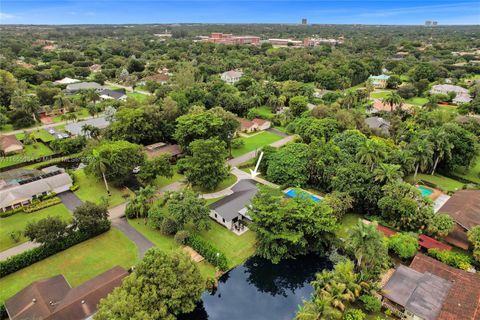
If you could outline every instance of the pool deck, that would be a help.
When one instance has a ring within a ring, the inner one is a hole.
[[[303,189],[301,188],[291,187],[284,190],[283,191],[288,197],[292,197],[287,193],[289,192],[296,189],[309,195],[311,196],[309,197],[314,197],[318,199],[318,201],[322,200],[324,198],[320,196],[309,191]],[[297,195],[296,193],[295,197]]]

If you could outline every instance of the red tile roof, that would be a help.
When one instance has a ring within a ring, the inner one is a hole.
[[[260,126],[264,125],[266,123],[270,121],[258,118],[256,118],[252,120],[252,122]]]
[[[239,118],[238,120],[240,123],[240,125],[242,129],[246,129],[251,127],[255,125],[256,124],[252,121],[246,120],[248,119]]]
[[[437,276],[449,281],[453,284],[448,293],[437,320],[476,320],[480,319],[480,275],[451,267],[445,264],[423,254],[417,253],[409,267],[420,272],[429,272]]]
[[[387,227],[381,226],[382,225],[377,225],[377,230],[381,232],[386,236],[388,237],[392,236],[397,233],[397,232]]]
[[[422,234],[422,235],[419,236],[419,245],[427,249],[434,248],[442,250],[450,250],[453,248],[452,247],[448,245],[438,241],[432,238]]]

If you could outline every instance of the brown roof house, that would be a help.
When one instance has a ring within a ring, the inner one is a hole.
[[[163,154],[170,154],[172,158],[173,161],[177,160],[183,153],[183,152],[179,145],[173,144],[168,144],[163,142],[159,142],[157,143],[145,146],[146,153],[148,158],[151,159],[159,156]]]
[[[128,272],[119,266],[117,266],[109,270],[75,288],[71,287],[63,275],[59,275],[46,279],[37,281],[31,284],[6,301],[5,306],[9,319],[14,320],[48,319],[53,320],[68,320],[85,319],[95,314],[99,301],[104,298],[116,287],[120,286],[124,277],[128,276]]]
[[[439,209],[438,213],[446,213],[452,217],[455,220],[456,224],[453,231],[444,239],[452,244],[467,250],[470,244],[467,237],[467,232],[476,225],[480,225],[480,190],[459,190]]]
[[[0,136],[0,153],[4,155],[21,152],[23,149],[23,144],[14,136],[16,135],[2,135],[4,136]]]
[[[396,315],[405,319],[444,320],[476,320],[480,318],[480,276],[476,274],[454,268],[418,252],[409,267],[400,265],[391,276],[383,287],[382,292],[384,306],[392,310]]]
[[[243,118],[239,118],[237,119],[240,123],[240,124],[239,132],[250,133],[257,131],[262,131],[267,129],[271,127],[271,121],[266,120],[262,119],[256,118],[252,120],[251,121]]]

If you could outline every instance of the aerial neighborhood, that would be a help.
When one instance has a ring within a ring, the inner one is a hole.
[[[480,26],[440,26],[430,20],[427,25],[391,26],[333,24],[309,24],[306,18],[295,24],[171,24],[1,25],[0,67],[0,320],[53,319],[232,319],[361,320],[365,319],[480,320],[480,63]]]

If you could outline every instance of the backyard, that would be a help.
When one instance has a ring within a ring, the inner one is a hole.
[[[232,149],[232,153],[233,157],[236,157],[261,148],[283,138],[271,132],[263,131],[256,134],[246,137],[241,137],[236,139],[243,140],[244,144],[241,148],[236,149]]]
[[[0,168],[6,167],[25,162],[36,159],[42,157],[51,155],[54,153],[49,147],[44,144],[40,142],[36,142],[28,145],[24,145],[24,148],[22,152],[18,154],[10,155],[5,157],[1,157],[0,164]]]
[[[405,103],[414,105],[419,106],[423,106],[426,102],[427,104],[428,100],[427,98],[419,97],[415,97],[405,100]]]
[[[13,232],[23,232],[27,224],[51,216],[60,218],[67,221],[71,219],[71,214],[63,204],[58,204],[41,210],[29,213],[20,212],[16,213],[11,216],[3,218],[0,218],[0,235],[0,251],[3,251],[27,241],[28,240],[21,234],[18,242],[13,241],[9,235]]]
[[[248,112],[251,112],[263,119],[271,120],[274,116],[275,115],[268,106],[263,106],[261,107],[253,108]]]
[[[127,93],[127,96],[136,100],[141,103],[146,101],[145,100],[150,96],[136,92],[129,92],[131,93]]]
[[[480,184],[480,154],[476,159],[474,164],[470,169],[465,171],[465,170],[458,169],[455,173],[458,176],[465,179],[469,180],[478,184]]]
[[[417,174],[416,182],[421,181],[425,181],[425,182],[433,184],[445,192],[454,192],[458,190],[462,189],[464,184],[456,180],[437,174],[433,175],[427,174]],[[404,179],[409,182],[414,183],[413,176],[411,175]]]
[[[53,136],[44,129],[37,129],[37,130],[32,132],[35,139],[40,140],[45,143],[51,142],[51,141],[55,140],[55,137]],[[25,133],[21,132],[23,133],[20,133],[16,134],[17,139],[21,140],[25,137]]]
[[[103,181],[95,177],[90,175],[86,175],[83,169],[75,170],[74,172],[76,184],[80,187],[74,192],[83,202],[88,201],[99,204],[105,199],[108,199],[108,206],[113,207],[122,203],[126,202],[126,198],[124,198],[124,195],[132,195],[131,191],[125,188],[121,190],[110,185],[109,186],[111,194],[109,198]]]
[[[63,274],[70,285],[74,287],[104,272],[117,265],[128,268],[135,264],[138,258],[135,244],[119,231],[120,230],[113,229],[101,235],[81,243],[32,265],[0,279],[0,304],[17,292],[35,281],[61,274]]]
[[[177,170],[176,166],[174,166],[173,169],[174,174],[173,175],[171,178],[161,177],[163,176],[158,176],[155,180],[154,184],[158,189],[175,182],[182,180],[184,177],[183,175],[178,173]]]

